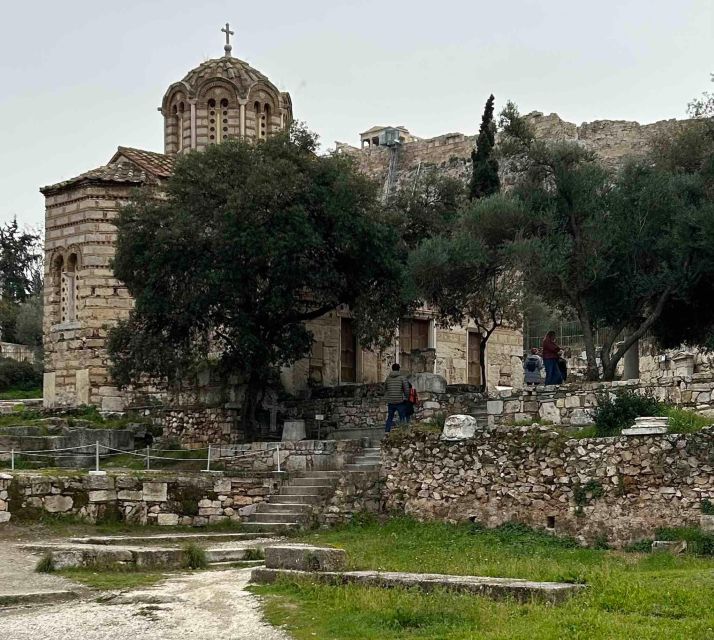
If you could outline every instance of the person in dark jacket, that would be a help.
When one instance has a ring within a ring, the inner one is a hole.
[[[555,341],[555,331],[549,331],[544,338],[542,345],[542,356],[545,366],[546,374],[545,385],[560,385],[563,381],[562,375],[558,363],[560,356],[561,347]]]
[[[408,397],[409,389],[409,384],[405,377],[400,373],[400,365],[396,363],[392,365],[392,370],[385,381],[385,398],[387,402],[388,413],[385,425],[385,433],[389,433],[393,425],[395,411],[399,416],[400,423],[406,420],[405,408],[405,401]]]

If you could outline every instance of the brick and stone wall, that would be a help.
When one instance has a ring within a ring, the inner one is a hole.
[[[383,495],[385,508],[419,518],[464,521],[471,518],[488,526],[514,521],[574,536],[584,542],[603,540],[616,547],[654,536],[656,528],[696,525],[700,522],[702,500],[714,498],[714,427],[689,435],[643,436],[571,440],[546,426],[514,428],[497,427],[491,431],[480,432],[472,439],[455,442],[442,441],[437,433],[411,433],[406,436],[394,436],[383,445],[382,458]]]
[[[224,406],[212,407],[197,406],[180,408],[160,409],[154,413],[153,423],[163,428],[162,441],[178,441],[182,447],[190,449],[207,448],[209,444],[227,444],[236,442],[240,438],[239,421],[240,414],[238,409]]]
[[[362,517],[366,514],[375,514],[383,511],[383,481],[380,477],[379,471],[366,471],[339,475],[334,493],[323,507],[318,515],[318,521],[321,525],[328,526],[352,522],[356,518]]]
[[[44,513],[70,515],[91,523],[120,518],[136,524],[181,525],[198,526],[218,523],[228,519],[239,522],[252,510],[252,505],[264,501],[268,495],[277,490],[279,481],[270,473],[259,473],[230,476],[225,475],[155,472],[119,472],[98,476],[76,473],[49,475],[26,472],[0,473],[0,522],[34,520]]]

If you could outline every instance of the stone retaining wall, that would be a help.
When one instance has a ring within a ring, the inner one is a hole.
[[[255,504],[263,501],[278,488],[279,482],[270,474],[256,474],[249,476],[228,476],[209,474],[168,474],[161,472],[114,473],[99,476],[76,473],[64,475],[43,475],[27,472],[0,473],[0,523],[7,522],[14,518],[20,521],[33,520],[46,513],[71,515],[91,523],[117,519],[139,524],[179,525],[198,526],[217,523],[228,519],[239,522],[253,510]]]
[[[514,521],[575,536],[586,543],[601,540],[618,547],[637,540],[653,537],[657,527],[699,525],[702,499],[714,499],[714,427],[689,435],[642,436],[571,440],[546,427],[497,427],[491,431],[480,432],[472,439],[455,442],[442,441],[439,434],[414,432],[392,436],[382,446],[385,510],[403,512],[421,519],[439,519],[453,521],[475,520],[490,527]]]
[[[220,459],[229,471],[260,472],[277,471],[279,457],[281,471],[335,470],[343,468],[345,464],[350,462],[361,449],[360,442],[353,440],[321,440],[305,440],[293,442],[257,442],[243,445],[222,446],[211,453]]]
[[[326,526],[349,523],[365,514],[381,512],[383,499],[382,491],[383,485],[379,471],[367,471],[363,472],[344,473],[339,476],[334,493],[327,502],[318,515],[318,522],[322,525]]]
[[[239,410],[235,408],[222,406],[212,407],[191,407],[163,409],[155,413],[154,423],[163,428],[162,440],[177,441],[185,448],[205,448],[210,444],[228,444],[236,442],[241,434],[238,430]]]

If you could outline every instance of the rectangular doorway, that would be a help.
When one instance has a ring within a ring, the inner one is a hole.
[[[341,318],[340,323],[340,342],[341,348],[340,353],[341,357],[340,364],[340,383],[353,383],[357,381],[357,348],[356,339],[353,328],[353,321],[348,318]]]
[[[469,331],[467,335],[467,379],[469,385],[482,386],[481,371],[481,364],[480,351],[481,337],[479,333]]]

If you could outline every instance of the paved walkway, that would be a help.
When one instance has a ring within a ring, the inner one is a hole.
[[[262,620],[258,599],[244,589],[250,577],[250,569],[200,572],[176,577],[149,588],[129,591],[103,602],[72,602],[28,609],[22,608],[0,610],[0,637],[16,640],[136,640],[140,638],[154,638],[165,640],[291,640],[286,633],[269,625]]]
[[[9,541],[0,541],[2,548],[2,560],[0,564],[0,601],[7,597],[13,597],[19,594],[45,594],[55,592],[80,589],[79,585],[67,579],[49,574],[41,574],[33,571],[40,557],[22,550]]]

